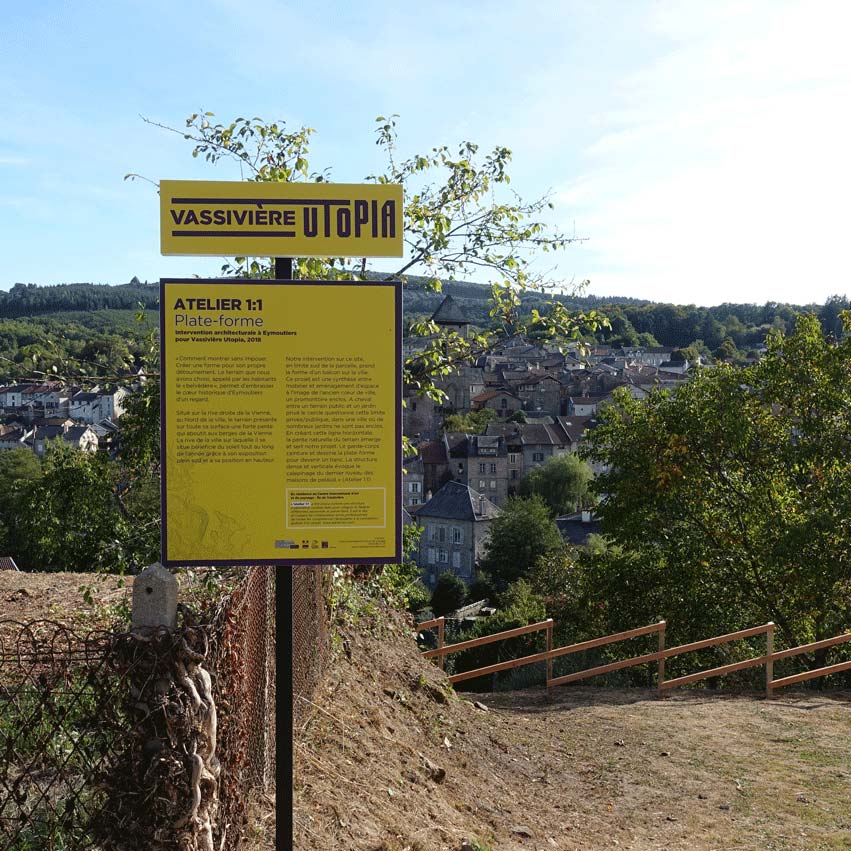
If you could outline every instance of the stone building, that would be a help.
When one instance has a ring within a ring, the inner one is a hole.
[[[449,481],[429,501],[414,512],[415,521],[422,529],[417,561],[426,583],[433,586],[442,573],[449,572],[456,574],[469,585],[474,581],[477,561],[484,555],[484,547],[489,535],[490,521],[499,514],[499,508],[482,494],[457,481]]]

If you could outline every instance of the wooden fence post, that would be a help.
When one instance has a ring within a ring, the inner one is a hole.
[[[665,678],[665,656],[660,656],[658,663],[658,695],[661,699],[664,695],[664,690],[663,686]],[[658,651],[664,654],[665,644],[666,621],[662,621],[658,636]]]
[[[550,656],[547,660],[547,697],[548,701],[552,701],[553,697],[553,687],[549,684],[553,677],[553,658]],[[553,650],[553,629],[554,625],[551,618],[546,630],[547,644],[547,651],[550,652]]]
[[[766,698],[772,698],[773,680],[773,663],[774,641],[774,622],[767,623],[766,640]]]
[[[442,649],[444,646],[444,633],[445,617],[441,616],[438,621],[437,627],[438,633],[438,650]],[[444,671],[444,655],[440,654],[438,657],[438,664],[441,671]]]

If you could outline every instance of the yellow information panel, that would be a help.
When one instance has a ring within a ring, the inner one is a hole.
[[[401,556],[401,291],[399,283],[167,280],[161,281],[163,561],[166,565],[277,564],[399,561]]]
[[[204,255],[344,257],[399,257],[403,255],[402,228],[403,198],[401,185],[312,183],[273,183],[161,180],[160,185],[161,253],[165,255]]]

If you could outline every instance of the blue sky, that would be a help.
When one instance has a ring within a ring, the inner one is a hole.
[[[140,116],[179,128],[189,113],[211,109],[221,121],[252,115],[316,128],[310,165],[332,168],[332,180],[358,182],[381,166],[373,135],[374,116],[398,112],[402,154],[469,139],[485,147],[504,144],[513,150],[512,188],[529,198],[552,192],[554,225],[588,239],[559,256],[554,278],[591,281],[588,292],[695,304],[750,301],[823,302],[829,294],[850,292],[847,258],[851,188],[851,52],[847,48],[851,6],[843,0],[742,0],[578,2],[289,3],[276,0],[42,0],[27,4],[4,4],[0,58],[0,240],[3,250],[0,290],[20,281],[42,283],[85,281],[110,283],[219,272],[219,258],[172,258],[159,256],[157,195],[151,184],[122,180],[129,171],[157,179],[239,179],[238,170],[192,160],[189,142],[143,123]]]

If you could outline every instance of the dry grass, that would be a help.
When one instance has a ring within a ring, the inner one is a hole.
[[[248,820],[243,837],[241,851],[273,851],[280,846],[276,846],[275,791],[267,793],[260,793],[253,798],[248,805],[247,814]]]
[[[311,717],[295,740],[296,847],[302,851],[460,851],[464,840],[484,851],[523,849],[633,849],[637,851],[732,851],[736,849],[832,851],[851,847],[851,694],[783,694],[769,702],[757,697],[682,690],[661,701],[651,692],[563,687],[549,705],[542,690],[478,696],[490,709],[485,713],[459,695],[443,703],[444,681],[436,668],[418,657],[409,631],[398,627],[377,637],[361,630],[347,635],[352,660],[341,654],[326,678]],[[439,783],[425,760],[447,771]]]

